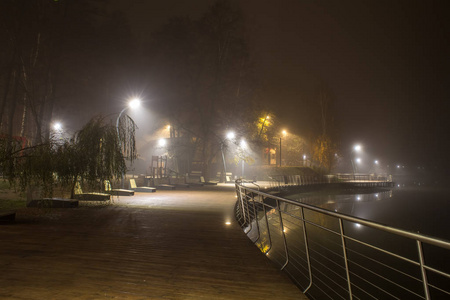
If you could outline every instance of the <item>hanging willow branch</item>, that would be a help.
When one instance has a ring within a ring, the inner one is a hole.
[[[116,128],[119,140],[119,145],[124,156],[124,157],[132,162],[136,159],[137,156],[135,140],[135,132],[137,127],[133,119],[125,114],[120,117],[118,124],[118,127]]]
[[[133,120],[127,116],[126,122],[120,124],[119,136],[116,127],[99,115],[92,119],[79,131],[74,135],[72,139],[63,143],[52,142],[13,152],[18,155],[0,155],[0,168],[10,181],[16,182],[23,191],[29,186],[37,186],[42,188],[43,196],[48,197],[52,196],[54,183],[71,187],[72,193],[77,181],[87,182],[91,186],[100,186],[103,181],[121,177],[126,171],[126,158],[132,161],[136,158],[135,135],[136,126]],[[1,142],[0,147],[1,153],[6,153],[7,147],[3,147]]]

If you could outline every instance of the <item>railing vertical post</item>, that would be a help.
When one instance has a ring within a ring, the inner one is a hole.
[[[264,200],[262,204],[263,206],[263,210],[265,218],[267,231],[268,232],[268,236],[270,245],[269,249],[266,252],[266,253],[270,251],[272,247],[272,243],[270,231],[268,219],[266,208],[264,202]]]
[[[351,300],[353,299],[352,294],[351,283],[350,279],[350,275],[348,263],[347,254],[346,243],[344,235],[343,222],[341,218],[339,218],[340,233],[343,250],[344,259],[346,274],[348,286],[349,299]]]
[[[255,213],[255,221],[257,229],[258,234],[257,239],[253,242],[256,243],[260,238],[260,229],[258,219],[258,211],[256,207],[254,197],[253,200],[253,205]],[[263,196],[262,195],[258,195],[261,200]],[[261,202],[263,202],[262,199]]]
[[[301,219],[303,223],[303,231],[305,247],[305,251],[308,265],[309,279],[309,284],[303,292],[304,293],[306,293],[312,285],[313,280],[312,273],[310,258],[309,252],[309,248],[307,235],[306,226],[306,221],[304,215],[304,209],[305,208],[301,207]]]
[[[288,265],[289,261],[289,254],[287,242],[285,233],[284,228],[283,220],[279,202],[279,200],[276,200],[278,213],[279,213],[280,222],[281,230],[283,238],[284,245],[286,257],[286,261],[284,265],[282,266],[280,270],[282,270]]]
[[[430,295],[429,291],[427,278],[426,271],[424,267],[425,264],[424,261],[422,246],[422,243],[418,240],[417,239],[418,255],[419,253],[420,266],[422,278],[422,280],[424,291],[425,297],[427,300],[430,299]]]

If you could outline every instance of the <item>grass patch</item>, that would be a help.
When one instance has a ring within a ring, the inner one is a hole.
[[[0,199],[0,210],[12,210],[21,209],[26,207],[26,200],[24,199],[17,199],[13,200],[7,199]]]
[[[2,179],[4,180],[0,180],[0,209],[3,210],[13,210],[23,208],[27,207],[26,206],[26,200],[24,196],[23,198],[23,194],[17,191],[12,187],[10,185],[9,181]]]

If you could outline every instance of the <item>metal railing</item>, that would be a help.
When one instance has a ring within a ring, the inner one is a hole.
[[[273,261],[285,271],[310,299],[435,299],[450,298],[450,267],[448,262],[450,243],[447,241],[387,226],[366,220],[346,215],[265,193],[236,182],[236,191],[238,198],[236,209],[237,220],[250,239]]]

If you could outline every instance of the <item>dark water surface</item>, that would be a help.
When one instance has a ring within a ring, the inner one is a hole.
[[[285,197],[291,199],[341,213],[373,221],[405,230],[416,232],[443,239],[450,240],[450,188],[438,188],[414,186],[405,186],[401,185],[391,189],[380,189],[367,193],[363,190],[352,192],[350,191],[342,193],[324,191],[303,193],[287,196]]]

